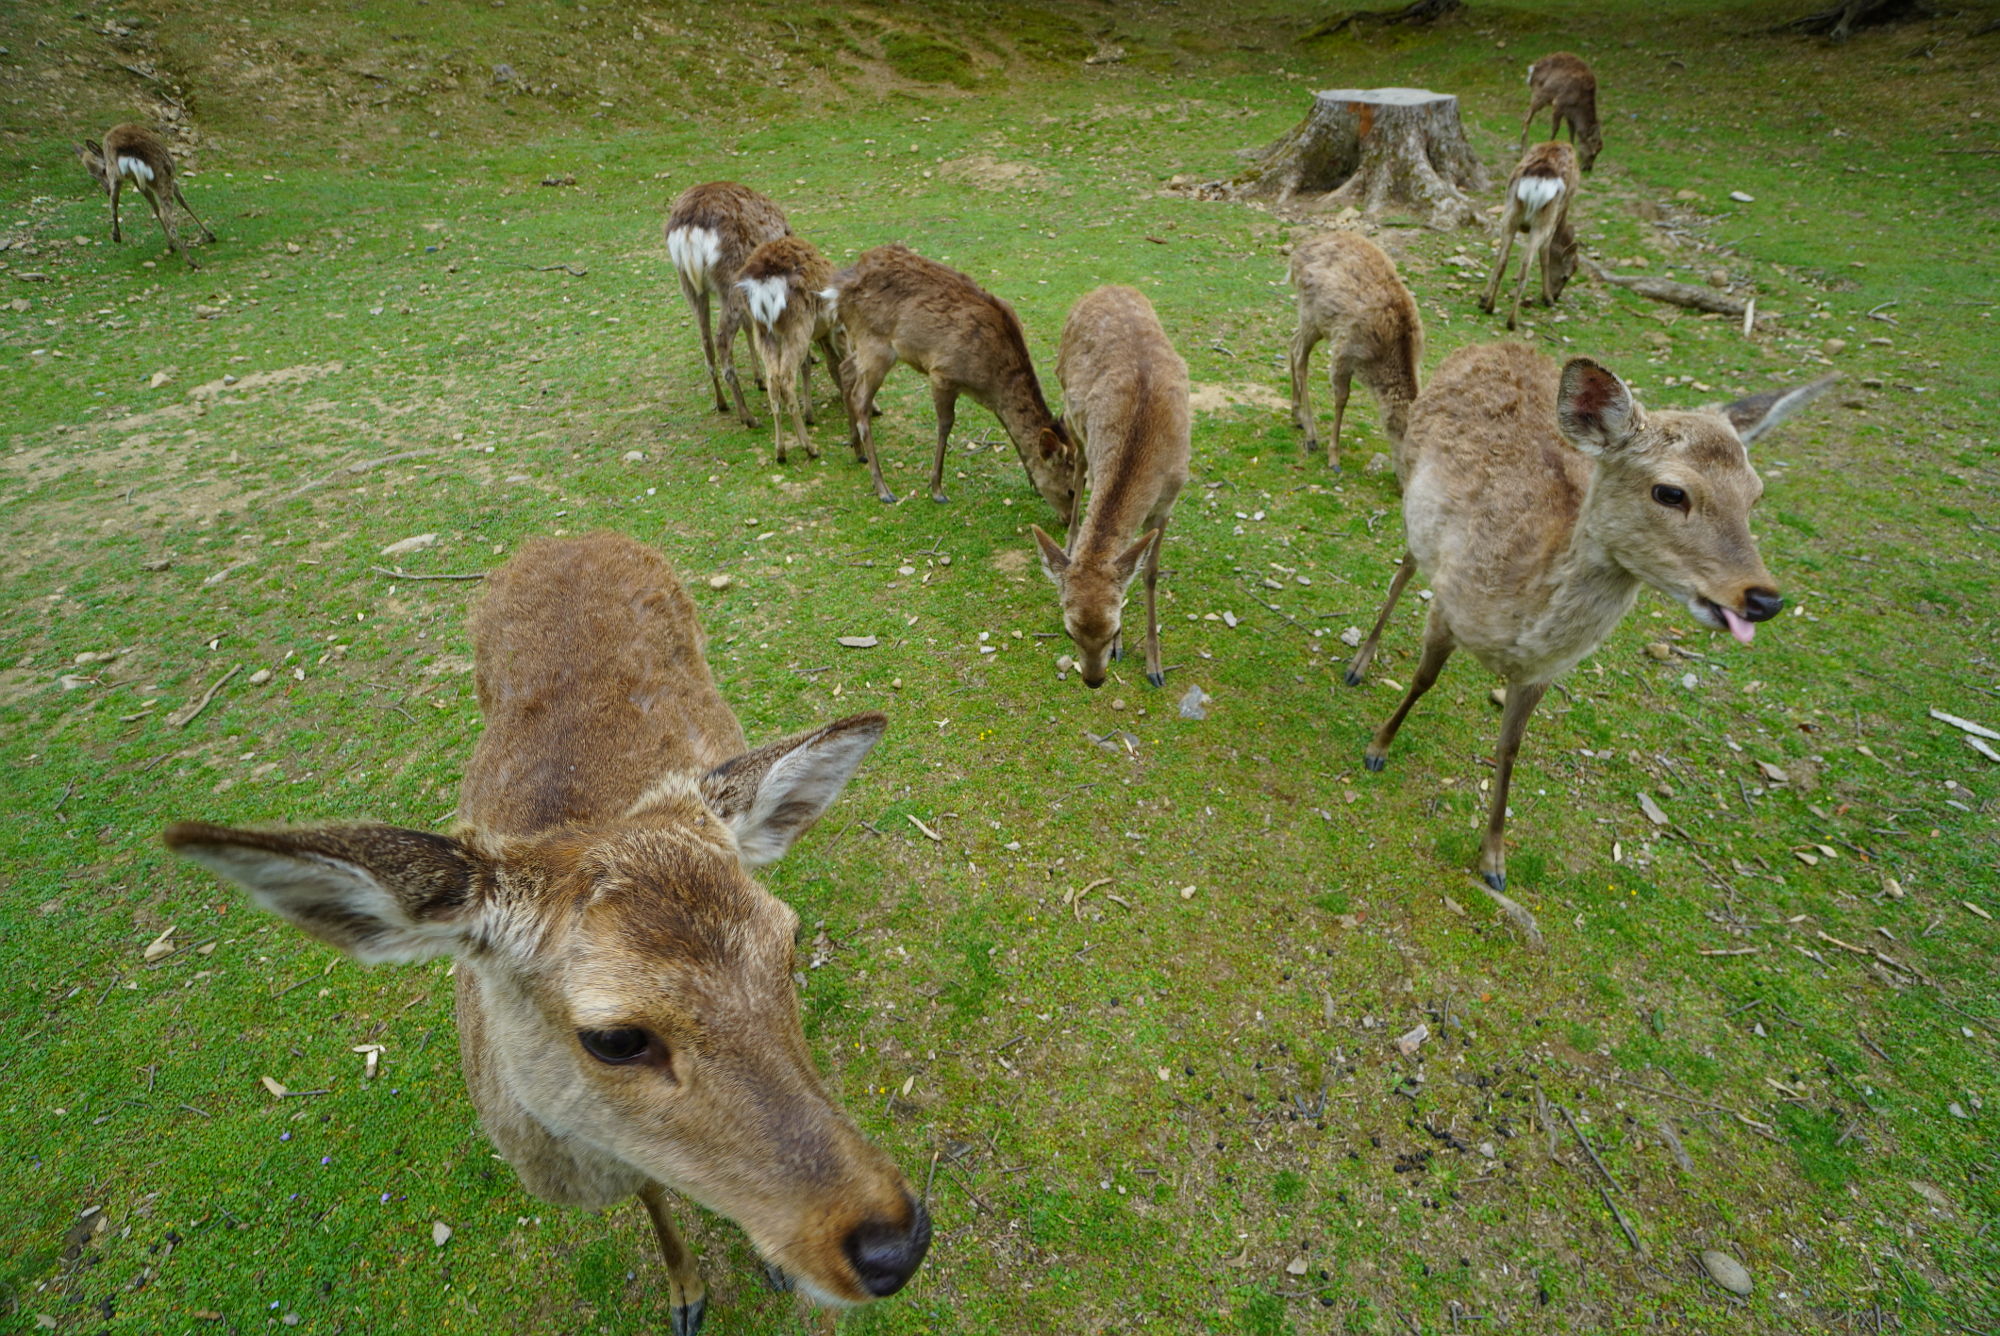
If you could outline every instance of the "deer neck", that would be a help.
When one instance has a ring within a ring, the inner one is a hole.
[[[1068,455],[1043,456],[1040,441],[1044,430],[1056,425],[1033,374],[1029,372],[1002,383],[994,394],[975,393],[975,397],[1000,420],[1038,492],[1060,509],[1058,501],[1069,481],[1072,461]]]
[[[1566,672],[1595,650],[1626,616],[1636,601],[1641,580],[1617,561],[1593,527],[1589,492],[1566,548],[1551,566],[1546,578],[1550,596],[1520,641],[1520,671],[1509,674],[1522,680],[1546,682]]]

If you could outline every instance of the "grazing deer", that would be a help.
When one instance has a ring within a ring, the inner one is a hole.
[[[1540,261],[1543,304],[1554,305],[1577,265],[1577,245],[1567,216],[1580,184],[1574,150],[1554,141],[1538,144],[1526,153],[1507,183],[1499,244],[1489,282],[1480,309],[1491,315],[1516,233],[1528,232],[1514,304],[1506,323],[1509,330],[1515,329],[1531,265]]]
[[[1461,348],[1440,366],[1410,411],[1404,503],[1407,558],[1430,575],[1433,592],[1420,660],[1404,698],[1365,749],[1366,769],[1380,771],[1396,732],[1456,648],[1463,647],[1507,681],[1492,803],[1478,870],[1502,907],[1534,936],[1527,913],[1505,897],[1504,825],[1512,766],[1529,718],[1548,686],[1598,647],[1630,610],[1643,583],[1682,603],[1697,622],[1750,644],[1755,624],[1777,615],[1783,604],[1747,526],[1763,488],[1744,448],[1824,386],[1746,399],[1718,411],[1645,413],[1616,375],[1585,357],[1562,365],[1517,342]],[[1400,569],[1382,620],[1408,575]],[[1362,667],[1376,647],[1372,636],[1355,661]]]
[[[1602,148],[1601,129],[1595,108],[1596,80],[1591,68],[1579,57],[1566,51],[1547,56],[1529,66],[1527,80],[1532,96],[1517,152],[1525,150],[1535,116],[1545,107],[1553,107],[1550,139],[1554,139],[1562,126],[1566,124],[1583,173],[1588,174]]]
[[[1035,487],[1068,526],[1073,514],[1076,452],[1064,423],[1049,412],[1028,351],[1022,326],[1011,306],[978,286],[969,276],[919,255],[902,245],[888,245],[863,252],[854,265],[836,274],[825,295],[847,342],[843,378],[855,456],[869,463],[877,497],[886,504],[897,499],[884,482],[872,434],[871,414],[874,397],[886,375],[900,360],[929,379],[937,418],[937,440],[931,478],[931,499],[944,503],[943,467],[957,399],[964,392],[995,414],[1009,435]]]
[[[805,429],[814,420],[810,389],[810,345],[818,343],[838,389],[841,385],[840,360],[832,340],[833,326],[829,304],[820,296],[832,278],[832,267],[812,244],[794,235],[763,243],[745,261],[738,282],[752,327],[752,337],[764,366],[774,421],[777,462],[786,463],[785,416],[789,412],[797,437],[812,459],[820,455]]]
[[[754,190],[734,182],[718,181],[689,186],[677,199],[665,225],[666,244],[684,296],[696,315],[717,412],[730,412],[721,387],[727,382],[738,418],[748,428],[758,425],[748,409],[736,375],[733,358],[734,337],[747,318],[742,296],[734,287],[745,262],[762,243],[791,235],[789,224],[776,202]],[[720,303],[720,329],[711,333],[711,297]]]
[[[246,888],[255,901],[366,964],[453,955],[464,1075],[486,1132],[533,1194],[595,1210],[637,1193],[652,1220],[669,1271],[675,1336],[693,1336],[702,1323],[706,1291],[692,1256],[666,1213],[669,1187],[740,1223],[762,1255],[810,1298],[837,1307],[897,1291],[921,1263],[930,1221],[895,1164],[863,1138],[826,1090],[806,1048],[792,976],[797,915],[751,876],[781,855],[831,804],[886,726],[881,714],[856,715],[752,750],[710,676],[693,604],[659,553],[619,534],[533,542],[491,575],[471,622],[476,688],[487,722],[462,784],[463,828],[452,836],[371,824],[250,830],[181,822],[164,832],[167,846]]]
[[[1064,328],[1058,359],[1067,422],[1080,439],[1078,496],[1087,480],[1090,500],[1079,524],[1071,528],[1067,548],[1056,543],[1039,525],[1031,525],[1045,572],[1059,590],[1064,626],[1079,651],[1079,673],[1093,690],[1105,682],[1110,658],[1120,656],[1122,607],[1127,590],[1144,562],[1147,614],[1146,657],[1148,683],[1164,686],[1156,598],[1160,551],[1172,506],[1189,478],[1190,426],[1187,367],[1168,340],[1147,297],[1129,287],[1105,285],[1084,296],[1072,310]]]
[[[1309,392],[1309,360],[1315,345],[1323,339],[1330,343],[1330,373],[1335,405],[1333,434],[1327,441],[1327,465],[1338,469],[1339,438],[1352,378],[1357,371],[1378,400],[1386,432],[1393,442],[1403,436],[1409,404],[1416,398],[1423,337],[1422,321],[1414,301],[1389,257],[1374,243],[1356,232],[1330,231],[1297,246],[1290,261],[1290,279],[1296,291],[1299,323],[1289,348],[1294,424],[1305,429],[1303,448],[1309,455],[1319,445]]]
[[[88,138],[77,145],[77,156],[91,176],[107,191],[110,201],[112,242],[122,242],[119,208],[121,191],[128,182],[142,194],[166,236],[171,250],[192,269],[200,266],[176,232],[169,215],[171,205],[178,204],[196,224],[204,241],[213,242],[216,236],[194,213],[181,191],[174,160],[164,141],[143,125],[128,123],[115,126],[106,133],[102,144]]]

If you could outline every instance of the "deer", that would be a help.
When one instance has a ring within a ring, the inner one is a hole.
[[[1549,686],[1603,644],[1648,585],[1683,605],[1697,623],[1751,645],[1756,625],[1777,615],[1784,604],[1749,529],[1749,515],[1764,491],[1746,448],[1829,383],[1741,400],[1718,410],[1645,412],[1614,372],[1582,356],[1560,365],[1521,342],[1502,342],[1461,348],[1439,366],[1410,412],[1403,505],[1407,553],[1376,626],[1347,677],[1357,683],[1412,565],[1429,574],[1432,593],[1419,664],[1399,705],[1374,734],[1363,755],[1366,770],[1381,771],[1397,732],[1457,648],[1464,648],[1506,682],[1492,801],[1477,868],[1490,896],[1534,944],[1541,942],[1530,914],[1507,897],[1504,831],[1512,769],[1530,717]]]
[[[855,458],[869,463],[877,499],[889,505],[897,500],[883,479],[871,423],[874,397],[889,371],[901,361],[922,373],[930,383],[937,420],[937,439],[930,482],[932,500],[944,504],[943,467],[958,396],[968,394],[999,418],[1036,489],[1067,527],[1073,520],[1077,452],[1065,424],[1049,411],[1028,350],[1021,322],[1011,306],[962,273],[894,243],[864,252],[852,266],[837,273],[824,293],[847,346],[842,374]]]
[[[820,295],[832,278],[832,267],[812,244],[794,235],[763,243],[745,261],[738,284],[750,319],[753,340],[764,366],[774,420],[776,459],[782,465],[787,459],[784,417],[789,413],[797,437],[811,459],[820,457],[805,428],[814,420],[810,390],[810,346],[817,342],[839,390],[841,386],[840,358],[833,344],[833,323],[828,305]]]
[[[1328,467],[1339,469],[1339,437],[1352,379],[1356,372],[1374,394],[1392,444],[1404,433],[1409,404],[1416,398],[1424,329],[1416,304],[1389,257],[1373,242],[1356,232],[1328,231],[1299,244],[1291,257],[1289,273],[1297,298],[1298,328],[1289,346],[1294,425],[1304,428],[1303,450],[1309,455],[1319,446],[1309,392],[1309,361],[1314,348],[1322,339],[1330,343],[1330,374],[1334,397],[1334,427],[1326,446]]]
[[[747,407],[735,370],[732,347],[746,317],[741,295],[734,286],[748,257],[763,243],[791,235],[791,229],[781,208],[767,196],[736,182],[716,181],[690,186],[678,196],[665,225],[666,245],[686,300],[695,313],[718,413],[731,411],[722,393],[725,382],[733,398],[735,415],[747,428],[759,425]],[[711,300],[720,304],[719,329],[712,333]]]
[[[1550,138],[1554,139],[1562,126],[1567,125],[1583,174],[1590,174],[1595,159],[1602,149],[1601,129],[1595,108],[1596,78],[1588,65],[1573,53],[1558,51],[1528,66],[1527,81],[1532,95],[1517,152],[1524,151],[1536,115],[1545,107],[1553,108]]]
[[[1164,685],[1156,601],[1160,551],[1173,505],[1189,478],[1190,434],[1187,367],[1168,339],[1147,297],[1128,286],[1103,286],[1078,300],[1064,326],[1057,364],[1067,422],[1081,446],[1073,491],[1080,499],[1087,483],[1089,500],[1080,522],[1070,528],[1067,545],[1060,545],[1038,525],[1031,525],[1044,572],[1058,589],[1065,631],[1077,646],[1080,678],[1093,690],[1105,684],[1110,659],[1122,656],[1122,606],[1130,584],[1144,565],[1147,618],[1146,649],[1147,681],[1156,688]]]
[[[128,184],[137,189],[148,204],[167,239],[169,246],[191,269],[201,267],[174,229],[169,213],[175,203],[194,221],[204,242],[213,242],[216,236],[193,212],[182,193],[173,157],[164,141],[145,125],[124,122],[106,132],[102,143],[87,138],[76,145],[77,156],[89,173],[110,196],[111,238],[114,244],[123,242],[119,209],[121,191]]]
[[[1567,216],[1580,184],[1575,153],[1572,147],[1551,140],[1528,149],[1507,183],[1498,249],[1480,310],[1491,315],[1516,233],[1528,233],[1515,299],[1505,326],[1515,329],[1531,265],[1540,262],[1543,305],[1554,305],[1577,265],[1577,244]]]
[[[753,749],[711,676],[693,603],[661,553],[615,533],[532,541],[491,574],[471,618],[475,686],[486,724],[463,778],[460,827],[452,835],[369,823],[250,829],[181,821],[164,830],[167,847],[244,888],[254,902],[365,965],[454,955],[462,1071],[485,1132],[531,1194],[593,1210],[636,1194],[651,1219],[670,1279],[672,1332],[696,1336],[706,1311],[706,1290],[694,1257],[667,1214],[670,1189],[738,1222],[770,1266],[807,1298],[832,1309],[865,1303],[901,1289],[924,1259],[930,1219],[896,1164],[862,1135],[823,1084],[803,1034],[793,978],[797,914],[755,880],[830,806],[887,726],[881,713],[852,715]]]

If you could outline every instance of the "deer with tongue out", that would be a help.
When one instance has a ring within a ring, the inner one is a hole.
[[[1400,725],[1460,646],[1507,681],[1496,776],[1478,871],[1503,912],[1537,942],[1532,916],[1505,896],[1504,828],[1512,766],[1529,718],[1550,684],[1595,650],[1629,612],[1644,584],[1683,604],[1699,623],[1751,644],[1756,624],[1776,616],[1784,605],[1749,530],[1749,513],[1764,491],[1745,446],[1824,387],[1825,383],[1749,398],[1715,411],[1646,413],[1616,375],[1587,357],[1561,367],[1523,343],[1498,343],[1464,348],[1446,360],[1411,407],[1406,436],[1397,443],[1396,473],[1403,479],[1407,552],[1376,626],[1346,677],[1357,686],[1403,585],[1414,568],[1428,573],[1433,591],[1421,657],[1406,695],[1366,748],[1365,767],[1379,772]]]

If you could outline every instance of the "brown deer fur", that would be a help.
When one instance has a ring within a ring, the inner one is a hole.
[[[1416,397],[1424,329],[1415,303],[1388,256],[1374,243],[1356,232],[1329,231],[1299,244],[1290,259],[1290,277],[1297,297],[1298,327],[1289,348],[1294,424],[1305,428],[1304,449],[1310,454],[1319,444],[1309,393],[1309,361],[1315,345],[1323,339],[1329,343],[1330,371],[1335,407],[1333,432],[1327,442],[1327,465],[1338,468],[1339,437],[1352,379],[1356,371],[1376,397],[1386,432],[1393,442],[1404,434],[1408,405]]]
[[[777,462],[786,462],[786,416],[810,458],[820,455],[805,428],[813,418],[810,388],[810,346],[817,341],[838,388],[841,382],[838,354],[832,342],[833,325],[828,304],[821,295],[833,275],[832,267],[815,247],[795,234],[764,243],[744,262],[737,284],[746,307],[753,340],[763,364],[772,406]]]
[[[738,418],[747,426],[756,427],[737,379],[733,358],[735,335],[747,322],[747,310],[735,285],[746,259],[763,243],[792,234],[780,206],[763,194],[735,182],[719,181],[690,186],[677,199],[665,225],[666,243],[685,298],[695,312],[718,413],[731,411],[721,388],[727,383]],[[720,329],[711,333],[711,298],[720,302]]]
[[[1498,249],[1480,309],[1491,314],[1516,233],[1528,232],[1514,303],[1506,324],[1508,329],[1515,329],[1531,265],[1539,260],[1542,278],[1542,299],[1545,305],[1554,305],[1577,265],[1576,241],[1567,217],[1580,185],[1575,153],[1569,146],[1552,141],[1536,145],[1526,153],[1507,183]]]
[[[1080,298],[1065,324],[1058,359],[1067,422],[1080,440],[1090,500],[1079,524],[1071,529],[1067,550],[1037,525],[1031,526],[1047,576],[1058,586],[1065,629],[1078,648],[1079,673],[1090,688],[1103,686],[1110,658],[1119,654],[1123,600],[1143,560],[1147,611],[1146,660],[1149,683],[1164,686],[1156,602],[1159,557],[1170,512],[1189,476],[1190,420],[1187,366],[1170,343],[1146,297],[1130,287],[1106,285]]]
[[[694,1333],[704,1304],[701,1276],[664,1210],[668,1187],[740,1222],[762,1254],[820,1302],[851,1305],[894,1290],[916,1269],[929,1239],[929,1222],[894,1163],[861,1136],[827,1092],[805,1046],[792,977],[796,915],[751,877],[824,812],[885,727],[882,715],[857,715],[752,751],[713,683],[692,603],[658,553],[622,536],[599,534],[568,540],[535,540],[491,576],[472,618],[476,689],[487,721],[461,790],[465,827],[452,836],[374,825],[244,831],[184,822],[164,833],[168,846],[246,887],[258,902],[366,963],[455,954],[460,1041],[466,1079],[485,1130],[531,1192],[557,1202],[599,1209],[637,1192],[654,1221],[670,1272],[675,1334]],[[585,1047],[609,1036],[644,1046],[623,1061],[608,1061]]]
[[[1497,771],[1479,870],[1494,893],[1505,889],[1503,830],[1512,765],[1529,717],[1548,685],[1597,648],[1629,611],[1643,583],[1682,603],[1699,623],[1750,642],[1754,623],[1774,616],[1783,605],[1748,528],[1749,514],[1763,491],[1729,411],[1644,413],[1615,375],[1584,357],[1559,365],[1524,344],[1509,342],[1462,348],[1439,367],[1410,412],[1404,506],[1406,545],[1434,590],[1419,664],[1406,695],[1366,748],[1366,768],[1379,771],[1397,730],[1456,648],[1463,647],[1507,681]],[[1744,423],[1743,435],[1754,437],[1771,423]]]
[[[999,417],[1035,486],[1067,526],[1073,512],[1076,453],[1063,423],[1050,413],[1034,370],[1020,321],[1009,304],[980,288],[970,277],[896,244],[864,252],[853,266],[835,275],[830,291],[846,345],[843,378],[856,458],[868,461],[878,499],[893,504],[895,497],[885,484],[872,436],[871,404],[885,376],[900,360],[923,374],[930,383],[938,425],[931,480],[932,499],[944,503],[943,467],[958,396],[966,393]]]
[[[1543,108],[1553,108],[1550,138],[1554,139],[1562,126],[1567,125],[1583,173],[1588,174],[1602,148],[1601,128],[1595,108],[1596,80],[1593,72],[1581,58],[1570,52],[1557,52],[1530,65],[1527,77],[1532,99],[1524,124],[1518,151],[1525,150],[1534,119]]]
[[[78,159],[110,196],[112,242],[122,242],[119,208],[121,191],[128,183],[142,194],[167,238],[171,249],[192,268],[200,267],[178,235],[170,219],[170,206],[177,203],[194,221],[204,241],[214,242],[214,233],[193,213],[180,188],[174,160],[164,141],[143,125],[128,123],[115,126],[106,133],[102,144],[88,139],[77,144]]]

